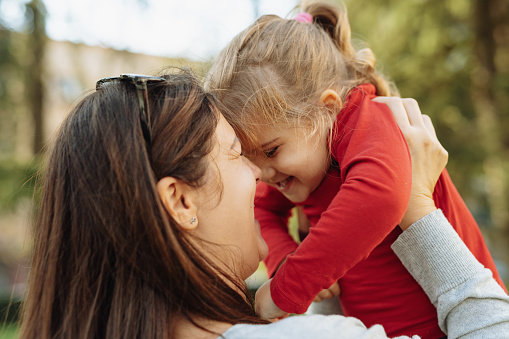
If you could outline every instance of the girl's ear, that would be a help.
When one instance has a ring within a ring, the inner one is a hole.
[[[328,90],[323,91],[320,97],[319,102],[319,106],[325,108],[335,119],[337,115],[338,115],[342,107],[342,101],[336,91],[330,89],[326,89]]]
[[[157,188],[159,196],[167,213],[174,219],[183,230],[192,230],[196,228],[198,224],[197,215],[197,195],[196,188],[192,187],[178,179],[171,177],[165,177],[157,182]]]

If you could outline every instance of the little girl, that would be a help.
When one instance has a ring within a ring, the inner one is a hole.
[[[419,334],[422,338],[439,338],[444,336],[437,323],[436,310],[420,287],[406,270],[391,249],[391,245],[401,232],[398,226],[406,208],[411,188],[411,160],[406,143],[387,106],[371,100],[377,96],[389,96],[397,94],[388,81],[374,69],[375,59],[369,48],[357,51],[352,45],[346,11],[325,4],[310,4],[294,20],[282,19],[276,16],[263,16],[236,37],[223,51],[211,69],[207,84],[220,98],[225,116],[234,127],[242,142],[246,155],[262,169],[262,183],[258,185],[255,212],[262,228],[262,234],[269,246],[269,254],[265,261],[271,281],[257,292],[257,312],[270,318],[289,313],[304,313],[318,293],[339,281],[341,289],[340,302],[345,315],[359,318],[368,326],[381,322],[390,336]],[[445,170],[435,187],[434,199],[478,260],[491,270],[499,283],[504,287],[477,225]],[[288,233],[288,219],[294,206],[299,207],[311,223],[310,232],[299,246]]]

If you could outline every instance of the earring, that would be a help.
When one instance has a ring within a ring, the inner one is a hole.
[[[196,221],[197,223],[197,218],[196,217],[192,217],[190,221],[190,223],[193,225]]]

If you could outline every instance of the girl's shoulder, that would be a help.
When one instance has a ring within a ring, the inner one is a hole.
[[[372,101],[376,96],[376,89],[373,84],[365,83],[357,86],[350,90],[347,95],[342,108],[337,118],[339,121],[344,120],[355,120],[360,115],[367,115],[376,114],[375,111],[384,110],[382,111],[390,112],[389,108],[384,104]]]

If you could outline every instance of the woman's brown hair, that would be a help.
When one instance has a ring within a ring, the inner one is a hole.
[[[214,135],[219,116],[214,99],[188,71],[164,75],[166,82],[149,83],[148,94],[152,126],[152,148],[148,150],[141,131],[138,99],[135,86],[127,82],[109,83],[84,98],[65,120],[59,131],[48,161],[44,181],[42,202],[36,226],[32,264],[22,318],[21,338],[172,338],[176,322],[186,318],[192,322],[199,318],[233,323],[263,323],[255,314],[251,297],[242,281],[221,269],[194,247],[189,235],[181,232],[175,221],[165,212],[157,194],[156,182],[163,177],[172,176],[194,186],[203,184],[209,160],[207,156],[214,146]]]
[[[366,82],[375,85],[377,95],[396,95],[398,90],[375,69],[375,55],[367,48],[357,50],[352,44],[350,27],[345,7],[320,3],[302,4],[300,9],[312,15],[312,23],[305,23],[272,15],[262,16],[253,24],[237,35],[219,55],[207,77],[207,88],[215,93],[223,106],[222,110],[247,148],[256,148],[257,142],[256,138],[257,132],[264,125],[298,124],[304,123],[317,129],[325,124],[328,128],[333,122],[330,114],[322,114],[318,106],[319,97],[325,89],[335,89],[344,103],[349,91],[356,86]]]

